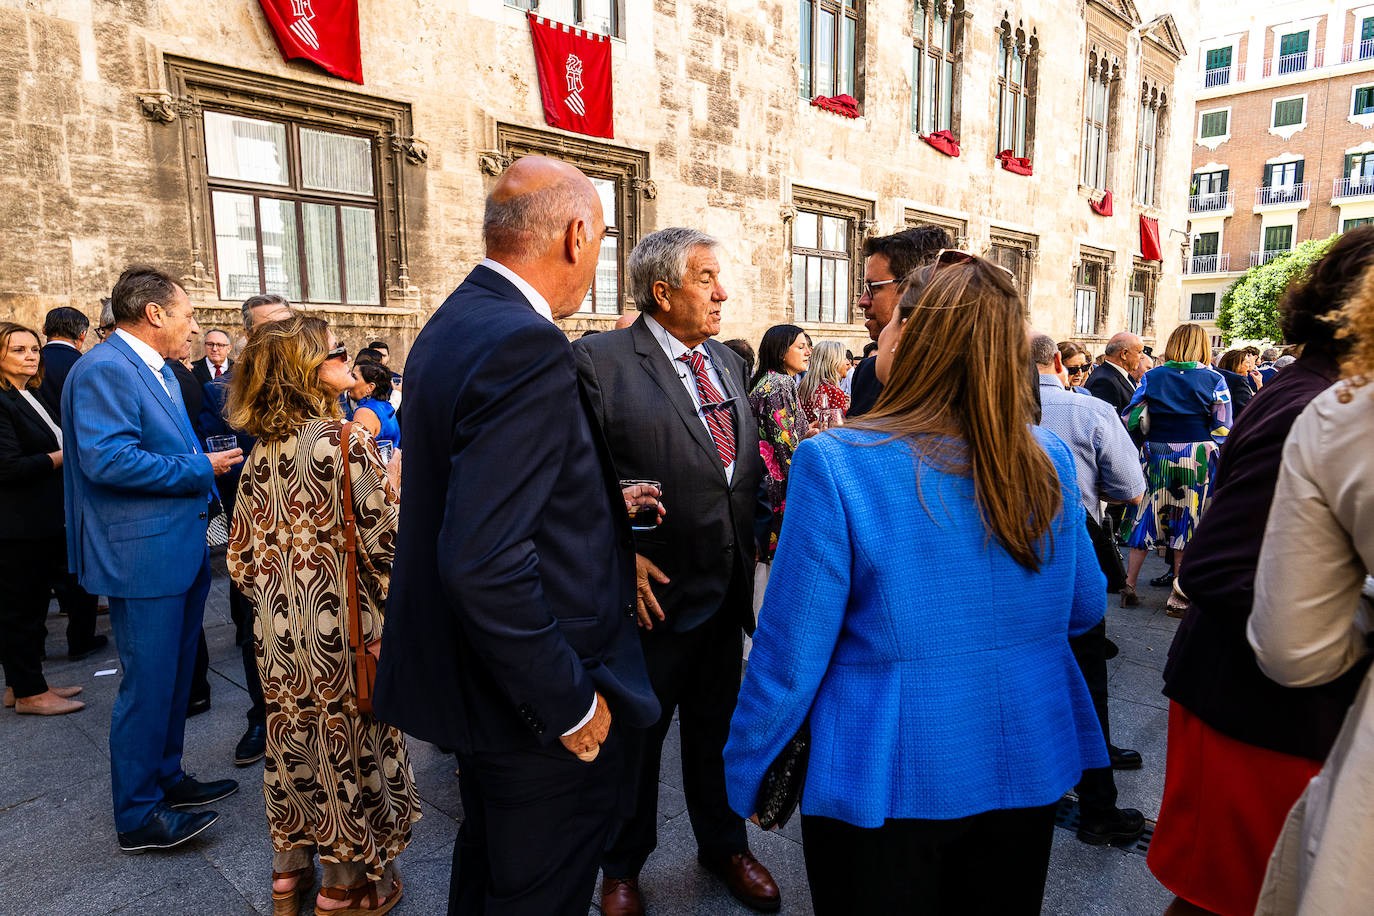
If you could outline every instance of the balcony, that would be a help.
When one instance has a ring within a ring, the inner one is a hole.
[[[1184,275],[1204,275],[1230,272],[1229,253],[1206,255],[1195,255],[1184,259]]]
[[[1314,50],[1296,52],[1264,60],[1262,77],[1268,77],[1276,75],[1285,75],[1300,72],[1318,67],[1322,59],[1323,49],[1319,47]]]
[[[1255,251],[1250,252],[1249,266],[1254,267],[1265,264],[1279,256],[1288,253],[1290,249],[1281,249],[1283,250]]]
[[[1190,311],[1189,321],[1194,322],[1211,322],[1215,320],[1215,311]]]
[[[1233,208],[1234,190],[1229,190],[1222,192],[1213,192],[1195,195],[1189,198],[1189,212],[1196,214],[1216,213],[1222,211],[1231,211]]]
[[[1206,89],[1217,88],[1244,81],[1246,67],[1244,62],[1239,62],[1231,66],[1216,68],[1202,71],[1199,75],[1198,89]]]
[[[1349,63],[1356,60],[1363,60],[1374,58],[1374,39],[1364,39],[1357,42],[1346,43],[1343,48],[1342,63]]]
[[[1356,177],[1336,179],[1333,186],[1332,200],[1346,200],[1354,198],[1374,197],[1374,176],[1356,176]]]
[[[1255,208],[1302,209],[1307,207],[1311,196],[1312,182],[1308,181],[1300,183],[1261,187],[1256,188]]]

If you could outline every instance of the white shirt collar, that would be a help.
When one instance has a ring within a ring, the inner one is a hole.
[[[162,369],[165,364],[166,360],[149,345],[121,328],[117,328],[115,332],[132,348],[137,356],[156,374],[161,376]]]
[[[548,302],[534,287],[507,266],[489,258],[484,258],[479,265],[492,270],[511,282],[524,296],[535,311],[552,323],[554,319]]]
[[[1120,373],[1133,387],[1137,383],[1131,378],[1129,372],[1110,360],[1104,359],[1104,363],[1110,366]]]
[[[69,341],[61,339],[52,338],[47,341],[48,345],[59,345],[74,349],[79,351],[79,347]]]
[[[703,344],[690,349],[659,323],[651,315],[646,313],[643,317],[647,327],[663,348],[670,359],[675,360],[689,352],[697,352],[701,354],[709,361],[710,357],[708,352]]]
[[[1041,372],[1039,373],[1041,386],[1052,386],[1063,390],[1065,387],[1057,375]]]

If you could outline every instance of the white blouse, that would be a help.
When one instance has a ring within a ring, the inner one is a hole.
[[[33,411],[49,428],[57,441],[59,450],[62,448],[62,432],[59,426],[55,424],[48,412],[28,388],[20,388],[19,393]]]

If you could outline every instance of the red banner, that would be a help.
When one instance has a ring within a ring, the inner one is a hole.
[[[1160,233],[1157,219],[1141,215],[1140,220],[1140,245],[1143,260],[1149,260],[1162,261],[1162,251],[1160,241]]]
[[[613,138],[613,110],[610,42],[607,38],[530,14],[529,18],[545,117],[549,125],[571,131],[604,138]]]
[[[259,0],[284,59],[304,58],[317,64],[331,74],[359,84],[363,83],[360,47],[357,0]]]

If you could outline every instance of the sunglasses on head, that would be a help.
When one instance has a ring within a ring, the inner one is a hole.
[[[327,352],[326,356],[326,360],[331,360],[338,359],[346,362],[348,358],[348,352],[345,345],[339,345]]]

